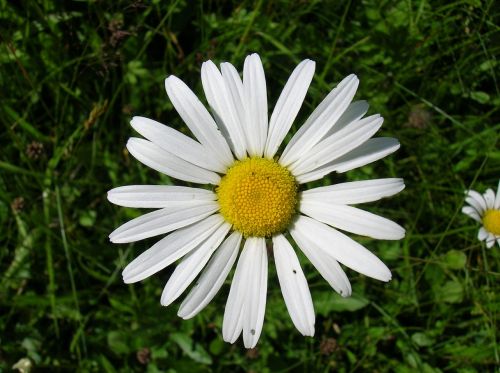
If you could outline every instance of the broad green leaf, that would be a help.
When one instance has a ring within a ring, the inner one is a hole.
[[[211,364],[212,360],[210,356],[203,347],[199,344],[194,342],[188,335],[179,333],[174,333],[169,336],[183,351],[183,352],[193,360],[199,363],[204,364]]]
[[[360,309],[366,306],[369,302],[367,299],[359,295],[355,294],[350,297],[343,298],[332,291],[330,292],[322,292],[317,296],[313,297],[315,309],[317,313],[326,316],[332,312],[338,312],[347,311],[352,312]]]
[[[452,269],[460,269],[464,268],[467,260],[466,254],[461,251],[455,250],[451,250],[446,253],[444,257],[444,261],[446,266]]]
[[[127,338],[126,334],[120,331],[110,331],[107,336],[107,342],[110,349],[115,353],[119,355],[122,354],[126,354],[130,352],[130,348],[128,344],[127,343]]]
[[[474,100],[482,104],[485,104],[489,102],[490,100],[490,96],[486,92],[480,91],[473,91],[475,92],[471,92],[470,97]]]
[[[437,302],[452,303],[460,303],[463,299],[463,287],[459,282],[455,281],[447,281],[443,286],[435,288],[435,294]]]
[[[421,347],[425,347],[430,346],[434,343],[432,339],[424,333],[420,332],[416,332],[418,333],[414,333],[411,337],[412,341],[418,346]]]

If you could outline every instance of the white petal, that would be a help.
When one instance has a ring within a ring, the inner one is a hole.
[[[367,112],[369,108],[368,102],[363,100],[352,102],[336,123],[324,137],[326,138],[333,134],[337,132],[349,124],[362,118]]]
[[[251,237],[247,239],[243,250],[247,249],[249,252],[247,262],[249,269],[246,273],[247,277],[245,283],[245,287],[244,294],[245,298],[244,305],[243,330],[243,340],[246,348],[253,348],[257,343],[262,330],[265,311],[267,288],[267,282],[268,268],[266,244],[264,238]]]
[[[299,159],[324,137],[345,111],[350,103],[356,91],[359,81],[356,76],[352,74],[347,77],[333,90],[327,96],[299,129],[288,144],[285,149],[279,161],[283,166],[287,166],[295,161]]]
[[[161,298],[161,304],[164,306],[168,306],[178,298],[191,283],[200,272],[209,260],[214,251],[218,248],[224,238],[231,228],[231,224],[224,223],[206,240],[198,245],[199,246],[185,256],[175,269],[164,288]]]
[[[328,186],[315,188],[307,190],[301,193],[301,200],[306,201],[325,201],[337,204],[356,204],[376,201],[396,194],[402,191],[406,187],[402,178],[387,178],[385,179],[378,179],[340,183]]]
[[[337,159],[351,151],[365,142],[375,134],[383,123],[383,119],[377,114],[351,123],[329,137],[321,141],[307,152],[298,160],[288,167],[294,175],[300,175],[314,170]]]
[[[342,173],[368,164],[383,158],[399,149],[400,145],[397,139],[381,137],[370,139],[356,149],[335,161],[336,165],[335,171]]]
[[[487,209],[494,209],[495,201],[495,194],[492,189],[488,188],[486,191],[483,195],[484,199],[485,200]]]
[[[483,241],[487,239],[489,235],[489,233],[484,227],[480,227],[477,238],[481,241]]]
[[[487,248],[491,248],[495,243],[496,239],[494,235],[490,233],[486,239],[486,244]]]
[[[207,217],[218,210],[219,206],[217,201],[198,201],[194,202],[185,202],[184,204],[161,209],[140,216],[122,225],[111,233],[109,237],[112,243],[129,243],[167,233],[194,223]]]
[[[268,136],[264,153],[265,157],[272,159],[276,153],[278,149],[289,130],[298,113],[313,77],[315,68],[315,62],[307,59],[299,64],[292,73],[285,86],[276,104],[270,120]]]
[[[486,202],[481,194],[473,190],[469,190],[467,193],[466,202],[476,209],[481,216],[487,209]]]
[[[385,218],[369,212],[351,206],[334,204],[325,202],[302,201],[300,204],[300,211],[305,215],[329,225],[352,233],[370,237],[377,239],[394,240],[398,240],[404,238],[405,234],[405,229],[391,220]]]
[[[228,298],[224,314],[223,327],[223,339],[227,342],[234,343],[242,331],[245,347],[250,348],[254,347],[260,335],[262,328],[265,309],[267,285],[267,255],[264,238],[249,238],[246,241],[238,262]]]
[[[217,185],[220,180],[220,176],[213,172],[202,168],[188,162],[166,151],[149,141],[138,138],[130,138],[127,143],[127,149],[137,160],[151,168],[177,179],[196,183],[211,184]]]
[[[132,283],[140,281],[150,276],[176,261],[193,249],[213,233],[218,227],[224,223],[224,218],[220,215],[216,214],[192,225],[180,229],[170,234],[158,242],[129,263],[122,273],[123,279],[125,283]]]
[[[465,206],[462,208],[462,212],[472,218],[478,222],[480,222],[482,221],[476,209],[470,206]]]
[[[247,151],[246,128],[249,126],[247,122],[248,118],[247,117],[244,90],[242,81],[237,71],[234,66],[226,62],[221,64],[221,68],[222,76],[226,85],[230,92],[232,97],[236,112],[238,116],[241,127],[242,132],[245,138],[244,145]],[[242,159],[246,157],[246,151],[245,153],[238,159]]]
[[[247,277],[247,273],[249,270],[248,262],[249,250],[242,250],[236,268],[232,281],[224,312],[222,334],[223,332],[223,340],[230,343],[234,343],[241,333],[243,328],[243,316],[245,296]]]
[[[385,157],[399,149],[400,145],[396,138],[382,138],[374,138],[370,139],[352,151],[328,164],[315,170],[299,176],[296,178],[299,183],[304,183],[319,179],[334,171],[339,172],[345,172],[368,164]]]
[[[480,216],[484,215],[484,211],[480,203],[477,202],[476,199],[473,198],[469,196],[464,200],[471,206],[469,207],[473,208],[476,213]]]
[[[290,316],[295,326],[303,336],[314,336],[314,328],[315,320],[314,309],[310,292],[306,279],[300,265],[298,258],[289,242],[282,234],[273,237],[273,250],[278,277],[282,293]]]
[[[500,209],[500,181],[499,179],[496,196],[495,195],[494,209]]]
[[[247,118],[247,125],[245,129],[246,136],[248,141],[247,145],[247,149],[250,156],[255,156],[260,157],[263,153],[266,141],[268,128],[267,96],[266,83],[263,66],[259,56],[256,54],[251,54],[245,59],[243,75],[243,83],[246,106]]]
[[[354,270],[367,276],[383,281],[389,281],[391,278],[391,272],[384,263],[373,254],[361,245],[351,239],[347,236],[332,228],[311,218],[300,215],[294,223],[294,229],[307,238],[315,245],[321,248],[341,263]]]
[[[230,166],[233,161],[233,158],[229,147],[225,139],[219,131],[215,122],[207,110],[187,85],[178,78],[174,76],[170,76],[165,81],[165,88],[170,99],[176,110],[198,140],[215,154],[220,162],[226,166]]]
[[[150,119],[142,117],[134,117],[131,122],[132,127],[139,133],[147,139],[154,143],[169,153],[173,154],[182,159],[193,164],[212,171],[219,172],[225,172],[226,168],[223,163],[219,162],[215,156],[207,156],[207,153],[210,153],[209,149],[187,136],[172,128]]]
[[[217,250],[200,277],[196,286],[192,288],[190,292],[182,303],[178,312],[178,316],[184,319],[188,319],[193,317],[201,311],[213,298],[222,286],[237,257],[242,237],[243,236],[235,230],[222,244]]]
[[[339,264],[330,254],[326,252],[320,247],[311,242],[308,238],[306,234],[296,229],[296,225],[293,225],[289,230],[294,240],[309,260],[335,291],[345,298],[351,295],[352,289],[349,281],[345,273]]]
[[[173,207],[191,202],[206,201],[213,201],[217,199],[215,192],[204,189],[179,186],[161,185],[131,185],[127,186],[118,187],[108,191],[107,197],[109,201],[117,205],[126,207],[147,208],[158,208]]]
[[[212,61],[208,61],[202,64],[201,72],[202,82],[208,103],[212,107],[214,115],[231,147],[236,156],[240,159],[246,157],[245,135],[243,131],[243,125],[237,112],[231,92],[227,86],[220,72]]]

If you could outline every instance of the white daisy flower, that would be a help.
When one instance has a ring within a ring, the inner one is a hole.
[[[492,189],[487,189],[485,193],[482,195],[476,191],[472,190],[467,191],[465,202],[468,204],[462,208],[462,212],[482,224],[482,226],[478,232],[478,239],[481,241],[486,241],[487,248],[491,248],[496,242],[500,247],[500,180],[499,183],[496,194]]]
[[[290,237],[334,289],[343,296],[351,295],[351,285],[339,262],[365,275],[383,281],[391,280],[391,271],[375,255],[337,229],[378,239],[398,240],[404,237],[405,230],[394,222],[349,205],[375,201],[393,195],[404,189],[403,179],[395,178],[348,182],[301,191],[305,183],[320,179],[332,172],[345,172],[378,160],[397,150],[400,145],[396,139],[382,137],[370,139],[382,125],[383,118],[377,114],[363,118],[369,108],[365,100],[351,103],[359,82],[355,75],[349,75],[323,100],[284,148],[280,157],[276,155],[299,111],[314,73],[316,63],[306,59],[296,67],[285,86],[269,120],[265,75],[259,55],[253,54],[245,59],[242,79],[232,64],[222,63],[219,70],[212,61],[205,62],[201,69],[202,83],[213,117],[187,85],[173,75],[165,80],[166,91],[176,109],[197,140],[150,119],[134,116],[131,126],[146,139],[132,138],[127,143],[128,151],[142,163],[174,178],[192,183],[213,185],[212,189],[163,185],[124,186],[111,190],[107,199],[120,206],[159,209],[127,222],[110,234],[113,243],[127,243],[163,234],[169,234],[132,261],[122,272],[126,284],[141,281],[180,259],[161,296],[161,304],[167,306],[176,300],[202,272],[180,307],[178,315],[185,319],[195,316],[213,299],[238,259],[225,309],[222,330],[224,340],[233,344],[242,333],[245,347],[254,348],[260,336],[265,313],[268,273],[268,254],[266,246],[272,243],[278,278],[286,305],[294,325],[305,336],[314,336],[315,316],[310,291]]]

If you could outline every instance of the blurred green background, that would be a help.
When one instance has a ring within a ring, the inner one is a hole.
[[[478,224],[461,213],[464,189],[496,188],[500,174],[500,95],[499,72],[500,8],[496,1],[278,1],[26,1],[0,1],[0,151],[0,372],[9,372],[16,363],[25,371],[70,372],[360,372],[496,372],[500,361],[497,336],[499,309],[499,247],[488,250],[476,239]],[[381,177],[404,177],[407,187],[401,195],[363,207],[399,222],[408,229],[406,238],[398,243],[354,237],[375,253],[393,270],[393,279],[388,285],[349,271],[354,295],[346,300],[337,296],[308,261],[301,260],[310,286],[317,315],[315,338],[303,338],[293,327],[281,295],[272,259],[270,265],[267,308],[262,336],[256,349],[246,351],[239,340],[234,346],[222,342],[221,323],[231,275],[215,300],[195,318],[186,322],[176,316],[178,302],[167,308],[159,306],[160,295],[172,267],[136,285],[123,285],[120,272],[127,263],[156,240],[113,246],[106,237],[114,228],[143,212],[114,206],[106,201],[106,191],[120,185],[170,183],[169,179],[136,162],[125,150],[126,138],[136,135],[128,123],[133,115],[147,116],[177,128],[186,130],[165,94],[163,80],[172,73],[182,78],[204,100],[199,73],[202,60],[231,61],[240,71],[246,54],[259,52],[266,71],[270,109],[297,62],[309,57],[317,62],[316,74],[294,127],[294,131],[336,83],[351,72],[362,80],[356,98],[370,101],[370,114],[379,113],[386,119],[380,135],[397,137],[402,145],[398,152],[381,161],[341,175],[331,174],[327,183]]]

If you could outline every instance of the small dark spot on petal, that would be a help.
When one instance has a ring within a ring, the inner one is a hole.
[[[251,329],[251,331],[250,331],[252,335],[255,335],[255,329]]]
[[[294,269],[293,272],[295,274],[298,272]]]

